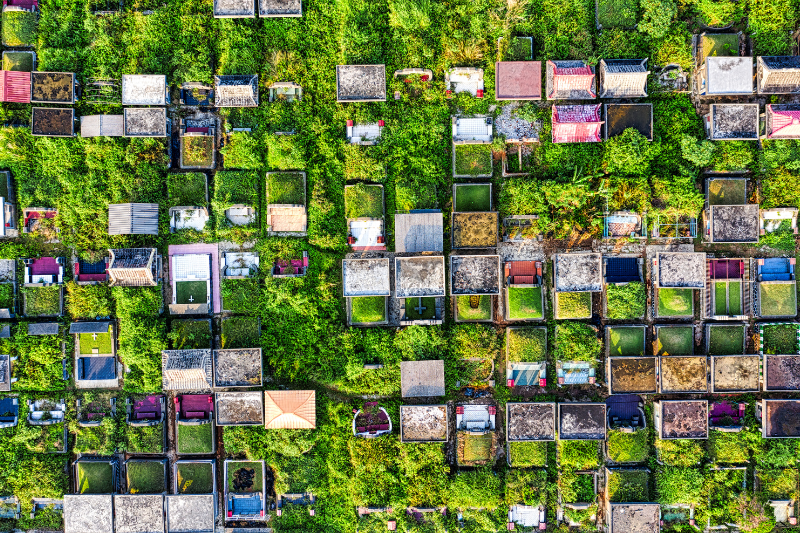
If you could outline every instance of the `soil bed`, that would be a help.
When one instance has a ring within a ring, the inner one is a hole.
[[[615,532],[655,533],[660,532],[659,519],[660,514],[658,505],[654,504],[638,504],[616,505],[612,507],[611,514],[612,527]]]
[[[498,217],[497,213],[491,212],[485,212],[481,213],[454,213],[452,226],[453,236],[453,248],[482,248],[493,247],[497,245],[497,237]]]
[[[217,424],[222,425],[255,424],[263,425],[263,403],[259,392],[252,393],[217,393],[216,398],[216,414]]]
[[[656,358],[615,357],[610,359],[611,385],[612,393],[654,393],[657,391],[656,384]]]
[[[559,404],[559,439],[594,440],[603,440],[605,437],[606,417],[605,404]]]
[[[555,417],[554,412],[555,406],[551,404],[523,403],[524,404],[508,403],[508,431],[507,440],[512,441],[543,440],[552,440],[555,434],[554,421]]]
[[[32,133],[36,135],[63,136],[72,136],[74,128],[74,109],[46,108],[33,108],[32,113]]]
[[[766,421],[766,435],[769,437],[800,437],[800,401],[785,400],[783,401],[770,401],[766,402],[764,417]]]
[[[663,356],[661,359],[661,393],[694,392],[707,392],[707,360],[705,356],[684,357],[680,356]]]
[[[499,268],[497,256],[452,256],[452,294],[460,295],[481,294],[497,294],[499,290]]]
[[[74,82],[73,74],[69,73],[53,72],[31,72],[31,102],[42,102],[72,104],[74,99]]]
[[[644,105],[638,104],[609,104],[607,107],[607,125],[608,137],[621,135],[626,128],[633,128],[643,135],[649,140],[652,140],[652,107],[649,103]]]
[[[707,409],[706,400],[702,401],[668,401],[662,402],[662,438],[707,438]]]
[[[400,415],[401,421],[401,433],[403,441],[445,441],[447,438],[447,410],[445,406],[402,406]]]
[[[767,390],[800,390],[800,355],[767,355],[765,358],[765,369]]]
[[[759,387],[759,356],[719,356],[713,358],[714,372],[713,378],[714,392],[742,391],[757,391]]]

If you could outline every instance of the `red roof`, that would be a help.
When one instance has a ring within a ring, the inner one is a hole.
[[[26,103],[30,103],[31,99],[31,73],[27,72],[6,71],[2,70],[0,73],[0,102]]]
[[[554,98],[556,94],[563,93],[586,91],[591,97],[595,97],[594,86],[594,74],[591,66],[586,65],[579,67],[560,67],[553,62],[548,62],[552,64],[553,78],[551,91],[548,97]]]
[[[552,106],[552,143],[593,142],[601,142],[600,129],[603,123],[600,119],[600,104],[591,105]]]
[[[800,110],[792,110],[774,109],[772,104],[767,104],[767,114],[771,116],[771,128],[768,134],[768,138],[800,138]]]

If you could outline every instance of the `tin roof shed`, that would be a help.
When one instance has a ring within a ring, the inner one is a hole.
[[[109,205],[109,235],[115,235],[133,234],[140,235],[158,235],[158,204],[138,203],[128,203],[124,204],[113,204]]]
[[[757,89],[759,94],[785,94],[800,93],[800,57],[796,56],[757,56]]]
[[[588,65],[583,61],[547,61],[546,74],[546,84],[547,98],[553,100],[579,100],[594,99],[598,96],[595,91],[595,70],[593,66]]]
[[[647,78],[650,73],[647,69],[647,59],[611,59],[600,61],[599,75],[600,89],[600,98],[634,98],[647,96]]]

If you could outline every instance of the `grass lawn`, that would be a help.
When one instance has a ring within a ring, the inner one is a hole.
[[[528,39],[517,37],[512,37],[511,42],[504,58],[505,61],[526,61],[532,59],[531,41]]]
[[[795,316],[797,313],[796,288],[794,283],[763,283],[759,284],[760,304],[761,316]]]
[[[378,185],[367,185],[361,183],[345,188],[344,198],[345,202],[346,219],[367,218],[372,218],[379,219],[383,217],[383,188]]]
[[[114,492],[113,477],[113,470],[112,465],[108,462],[101,462],[81,462],[77,463],[78,489],[79,494],[108,494]]]
[[[715,315],[727,315],[727,282],[714,282],[714,289]]]
[[[704,37],[701,40],[702,53],[701,62],[705,63],[706,57],[713,56],[734,56],[738,55],[739,43],[739,36],[732,33],[730,34],[711,34]]]
[[[371,296],[369,297],[355,297],[351,299],[351,322],[355,324],[358,323],[369,323],[382,322],[386,320],[386,297],[380,296]]]
[[[133,453],[163,453],[164,445],[164,424],[162,423],[155,426],[145,426],[141,427],[128,425],[125,432],[126,438],[126,451]]]
[[[693,289],[675,289],[668,288],[664,289],[658,289],[657,293],[658,303],[658,311],[657,313],[659,317],[676,317],[691,316],[693,313],[693,306],[694,298]]]
[[[208,300],[208,281],[180,281],[175,283],[176,299],[177,304],[206,304]]]
[[[742,306],[742,283],[738,281],[732,281],[728,283],[729,303],[728,308],[730,314],[735,315],[742,314],[743,311]]]
[[[161,461],[130,461],[126,463],[128,492],[132,494],[155,494],[164,492],[166,480],[165,477],[165,464]]]
[[[211,347],[211,332],[208,320],[173,320],[171,323],[171,333],[169,335],[173,349],[207,349]]]
[[[489,460],[491,458],[492,434],[488,432],[480,435],[475,435],[464,432],[459,434],[460,444],[458,448],[459,452],[459,462],[464,463],[469,463]]]
[[[182,454],[200,454],[213,452],[213,431],[212,424],[191,425],[181,424],[177,424],[177,453]]]
[[[227,487],[229,492],[259,492],[263,490],[263,480],[262,463],[258,462],[236,461],[227,464]],[[242,489],[234,489],[234,481],[238,471],[243,469],[252,470],[254,475],[252,479],[253,483],[252,486]]]
[[[468,185],[456,185],[455,189],[454,210],[457,212],[478,212],[491,211],[491,184],[470,184]]]
[[[542,291],[541,287],[516,287],[512,286],[508,288],[509,316],[510,320],[521,319],[543,318],[542,299]]]
[[[753,438],[753,435],[746,430],[739,432],[725,432],[712,429],[709,433],[709,438],[707,442],[708,455],[711,461],[722,464],[739,464],[748,462],[750,457],[751,442],[757,441],[757,437]]]
[[[206,193],[206,176],[202,173],[196,172],[194,173],[173,173],[169,174],[167,180],[168,194],[171,206],[204,206],[207,204]]]
[[[436,298],[432,297],[424,297],[420,298],[406,298],[405,303],[406,315],[409,320],[422,320],[433,319],[435,316],[435,310]],[[421,313],[416,309],[421,306],[423,309]]]
[[[506,340],[508,347],[508,358],[510,362],[538,362],[546,359],[547,331],[543,328],[516,328],[512,329],[508,328],[506,331]]]
[[[536,467],[542,467],[546,466],[547,460],[547,442],[509,442],[509,459],[512,466],[517,468]]]
[[[598,8],[597,12],[598,20],[603,29],[620,28],[629,28],[634,26],[637,21],[637,16],[638,2],[635,0],[600,0],[598,3]]]
[[[645,285],[641,282],[633,282],[623,285],[608,285],[606,291],[606,310],[607,318],[619,320],[639,318],[644,316],[646,307],[646,300]]]
[[[609,459],[619,463],[638,463],[647,461],[650,455],[649,430],[638,430],[631,433],[618,430],[609,430],[607,441],[607,448]]]
[[[712,325],[710,327],[708,355],[740,355],[744,353],[744,326],[734,326]]]
[[[181,145],[182,165],[187,166],[207,167],[212,165],[213,158],[214,142],[215,140],[213,136],[185,136],[181,138]]]
[[[716,315],[738,315],[742,313],[742,305],[741,282],[736,281],[724,282],[726,281],[718,282],[714,282],[714,306]]]
[[[49,286],[45,287],[21,288],[24,298],[24,315],[30,317],[59,315],[61,312],[61,287],[57,286]]]
[[[606,481],[606,491],[611,502],[651,502],[649,486],[649,475],[647,471],[631,470],[611,470]]]
[[[660,327],[657,331],[657,355],[693,355],[694,351],[694,343],[693,328],[690,326],[677,326],[675,327]]]
[[[745,190],[746,184],[745,180],[737,179],[733,180],[727,179],[716,179],[710,181],[708,191],[709,203],[711,206],[720,205],[740,205],[746,203],[746,192]]]
[[[286,204],[305,205],[305,193],[304,180],[302,174],[296,173],[282,173],[267,174],[267,192],[268,204]]]
[[[97,333],[99,334],[85,333],[79,334],[80,354],[91,354],[95,353],[102,354],[113,354],[111,332],[107,333]],[[96,348],[97,352],[93,352]]]
[[[75,442],[72,448],[76,453],[89,454],[96,453],[100,455],[109,455],[113,454],[116,447],[116,443],[115,438],[117,429],[115,419],[108,417],[105,418],[100,426],[78,427],[75,433]]]
[[[3,55],[3,64],[2,66],[3,70],[11,71],[28,72],[33,71],[34,63],[33,55],[28,52],[20,52],[6,51]]]
[[[220,288],[224,310],[234,313],[241,314],[249,314],[252,308],[257,307],[261,294],[261,290],[258,278],[246,278],[244,279],[222,279]]]
[[[800,327],[796,324],[778,324],[776,325],[766,325],[762,327],[761,332],[763,344],[763,352],[766,354],[798,354],[798,330]]]
[[[258,318],[254,317],[227,317],[222,320],[221,331],[221,344],[222,348],[248,348],[260,346],[260,330]]]
[[[560,292],[556,294],[557,309],[556,314],[557,318],[562,319],[589,318],[592,314],[592,292]]]
[[[477,296],[478,302],[477,308],[472,308],[470,304],[470,296],[458,296],[456,305],[457,309],[457,315],[459,320],[469,321],[480,320],[492,320],[491,296]]]
[[[491,146],[486,144],[460,144],[454,146],[455,168],[454,174],[461,176],[487,176],[492,174],[492,161]]]
[[[178,493],[183,494],[210,494],[213,490],[213,465],[209,463],[201,463],[177,463],[177,473]]]
[[[644,354],[644,346],[645,334],[644,327],[608,327],[608,333],[609,351],[610,355],[639,356]]]
[[[25,11],[4,11],[2,14],[2,44],[7,47],[34,46],[36,43],[36,37],[38,26],[38,14]]]

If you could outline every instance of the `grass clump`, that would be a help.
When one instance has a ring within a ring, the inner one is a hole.
[[[478,296],[474,297],[468,296],[457,296],[457,315],[459,320],[467,321],[484,320],[492,320],[492,315],[491,296]],[[471,308],[471,298],[478,298],[478,304],[476,308]]]
[[[620,28],[629,28],[635,25],[637,21],[638,2],[635,0],[600,0],[598,3],[598,9],[597,13],[598,21],[603,29]]]
[[[606,314],[607,318],[618,320],[639,318],[644,316],[646,305],[646,297],[644,284],[641,282],[632,282],[624,285],[609,285],[606,290],[607,304]]]
[[[109,317],[113,315],[113,303],[112,299],[111,288],[104,284],[90,285],[79,285],[71,281],[66,283],[66,310],[72,319],[89,318]]]
[[[633,356],[639,356],[644,355],[644,348],[645,334],[644,327],[635,326],[633,327],[614,327],[608,326],[608,335],[609,351],[610,355]]]
[[[20,290],[23,296],[24,302],[24,315],[28,317],[51,316],[56,316],[61,314],[61,286],[47,286],[45,287],[24,287]]]
[[[595,501],[594,475],[590,473],[578,473],[571,469],[561,470],[558,480],[558,488],[561,495],[561,500],[565,503],[591,503]]]
[[[774,325],[766,325],[761,327],[761,332],[763,347],[764,354],[797,354],[800,349],[800,345],[798,342],[798,330],[800,327],[796,324],[778,324]]]
[[[173,320],[171,324],[171,331],[168,335],[173,349],[177,350],[186,349],[207,349],[211,347],[211,331],[207,320]]]
[[[371,323],[382,322],[386,320],[385,306],[386,298],[382,296],[371,296],[367,297],[357,297],[351,298],[351,322],[355,324],[362,323]]]
[[[677,327],[662,327],[658,328],[657,346],[657,355],[692,355],[694,352],[694,339],[693,328],[690,326],[681,326]]]
[[[557,318],[564,319],[572,319],[587,318],[591,317],[592,311],[592,292],[560,292],[556,294],[557,307],[556,312]]]
[[[657,290],[658,306],[658,317],[678,317],[691,316],[693,313],[694,294],[692,289],[678,289],[662,288]]]
[[[484,144],[460,144],[454,146],[454,174],[457,176],[468,176],[472,177],[487,176],[492,174],[492,163],[491,146]]]
[[[541,287],[523,287],[509,286],[508,291],[509,320],[518,320],[539,318],[543,318],[542,301],[542,291]]]
[[[558,441],[559,464],[563,467],[572,468],[578,470],[587,470],[597,468],[600,464],[599,449],[596,441],[588,441],[571,440],[567,441]]]
[[[130,453],[163,453],[164,445],[164,422],[154,426],[127,426],[126,436],[125,450]]]
[[[267,202],[270,204],[286,204],[305,205],[305,200],[304,179],[302,175],[297,173],[271,173],[267,175]]]
[[[606,481],[606,489],[610,501],[615,502],[645,502],[650,501],[649,478],[648,472],[643,470],[610,470],[608,478]]]
[[[383,190],[382,186],[376,185],[366,185],[361,182],[355,185],[346,187],[344,196],[345,200],[345,214],[347,219],[366,218],[374,218],[379,219],[383,217]]]
[[[537,467],[544,467],[547,463],[547,442],[509,442],[509,461],[512,466],[516,468]]]
[[[703,441],[688,439],[680,439],[668,440],[656,439],[655,445],[659,459],[667,466],[686,467],[694,466],[702,462],[705,456]]]
[[[575,322],[564,322],[557,326],[554,354],[557,360],[566,361],[584,361],[593,362],[600,356],[602,348],[602,343],[597,336],[597,332],[595,328],[589,325]]]
[[[506,339],[508,351],[508,358],[510,362],[537,362],[545,360],[547,355],[546,347],[547,339],[547,333],[546,329],[540,328],[510,328],[506,330]]]
[[[202,173],[196,172],[183,174],[173,173],[169,174],[167,178],[168,197],[172,206],[205,206],[207,202],[206,193],[206,176]]]
[[[650,455],[649,430],[639,430],[632,432],[626,432],[619,430],[609,430],[607,440],[607,452],[609,460],[619,463],[638,463],[645,462]]]
[[[744,353],[744,326],[730,326],[712,325],[710,328],[708,350],[709,355],[740,355]]]
[[[726,464],[735,464],[748,463],[750,456],[750,451],[755,448],[759,440],[758,436],[749,430],[745,429],[739,432],[728,432],[712,429],[709,434],[709,438],[707,442],[709,458],[715,463]]]

